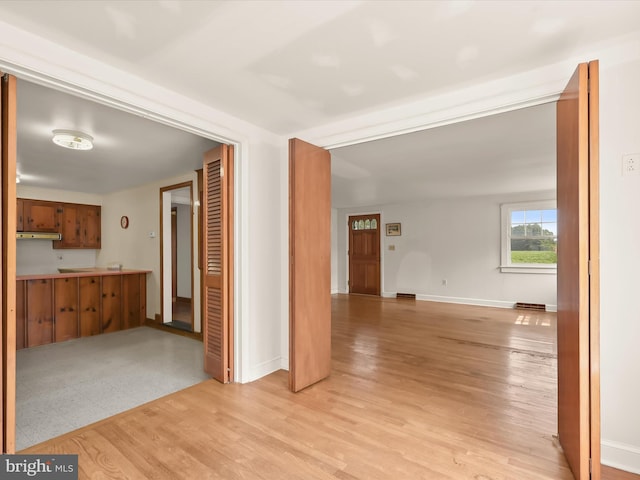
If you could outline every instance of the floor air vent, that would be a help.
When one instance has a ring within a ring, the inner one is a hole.
[[[514,306],[515,309],[531,310],[538,311],[546,311],[546,307],[545,304],[538,304],[521,302],[517,302]]]
[[[396,296],[397,299],[411,299],[415,300],[416,298],[416,294],[406,293],[397,293]]]

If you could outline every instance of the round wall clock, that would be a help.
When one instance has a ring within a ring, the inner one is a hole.
[[[127,216],[122,216],[120,220],[120,222],[121,228],[126,229],[128,228],[129,224],[129,220]]]

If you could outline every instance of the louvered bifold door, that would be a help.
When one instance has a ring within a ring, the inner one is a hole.
[[[233,302],[231,269],[233,248],[233,225],[232,221],[233,203],[233,175],[231,146],[222,145],[205,153],[203,168],[204,185],[202,210],[204,230],[203,235],[203,250],[205,257],[203,312],[204,370],[214,378],[224,383],[229,382],[231,378],[231,358],[232,308]]]

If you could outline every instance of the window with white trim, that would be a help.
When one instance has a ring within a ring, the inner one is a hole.
[[[501,205],[502,227],[502,242],[501,271],[509,273],[538,273],[555,274],[557,270],[557,213],[555,200],[510,204]]]

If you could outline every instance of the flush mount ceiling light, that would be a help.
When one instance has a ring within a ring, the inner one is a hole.
[[[70,130],[53,130],[53,138],[52,140],[55,144],[65,148],[76,150],[89,150],[93,148],[93,137],[90,136],[82,132]]]

